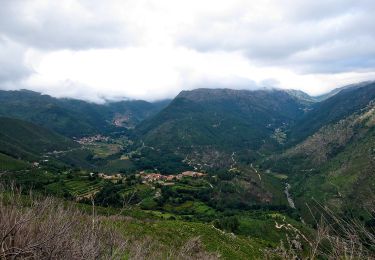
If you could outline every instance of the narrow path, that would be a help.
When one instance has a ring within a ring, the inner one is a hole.
[[[252,162],[251,165],[250,165],[252,169],[256,172],[258,176],[260,181],[262,180],[261,177],[261,176],[258,171],[255,167],[254,168]]]
[[[237,152],[232,152],[231,158],[232,162],[232,163],[230,167],[232,170],[234,168],[237,162],[236,162],[234,157],[236,153]]]
[[[295,205],[295,204],[292,197],[291,196],[289,191],[291,187],[292,186],[288,183],[286,183],[285,189],[284,193],[285,192],[288,202],[290,207],[294,209],[296,208]]]
[[[68,150],[54,151],[44,153],[44,156],[48,156],[57,155],[64,154],[74,151],[82,149],[82,147],[75,147],[77,148],[72,148]]]

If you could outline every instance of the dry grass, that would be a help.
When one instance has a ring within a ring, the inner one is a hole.
[[[322,214],[319,220],[316,220],[316,231],[313,237],[300,236],[298,233],[294,238],[287,237],[286,241],[282,242],[279,247],[266,253],[267,258],[292,259],[375,259],[375,230],[367,227],[360,221],[356,219],[346,219],[340,216],[328,208],[321,205],[318,205]],[[302,244],[308,245],[303,249]]]
[[[219,259],[219,255],[214,253],[207,253],[204,249],[200,239],[198,237],[188,240],[181,248],[175,249],[167,249],[156,241],[149,238],[144,239],[135,243],[131,247],[132,249],[129,255],[131,259],[175,259],[184,260],[193,259],[212,260]]]
[[[312,242],[312,247],[310,251],[310,255],[311,259],[318,257],[330,259],[375,259],[375,230],[367,228],[362,222],[356,219],[346,219],[339,216],[328,208],[324,206],[323,213],[317,225],[317,233],[315,238]]]
[[[0,258],[5,259],[94,259],[100,258],[105,259],[115,258],[123,252],[126,244],[124,239],[117,233],[109,228],[104,228],[99,221],[97,223],[95,217],[86,215],[76,209],[70,207],[66,208],[54,199],[49,197],[41,199],[32,199],[30,194],[30,204],[26,208],[22,202],[24,199],[17,190],[11,188],[11,192],[1,193],[0,202]]]
[[[59,201],[50,197],[35,199],[31,194],[26,199],[18,189],[12,188],[5,191],[0,188],[0,259],[124,259],[124,257],[134,259],[218,259],[217,255],[205,252],[199,238],[193,238],[180,248],[169,248],[149,238],[137,238],[136,233],[131,237],[126,237],[109,224],[113,221],[129,221],[128,218],[119,216],[111,217],[96,216],[94,204],[92,214],[85,214],[72,206],[65,206]]]

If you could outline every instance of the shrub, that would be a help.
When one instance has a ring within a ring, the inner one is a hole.
[[[126,234],[121,232],[116,225],[125,221],[132,221],[127,217],[118,215],[108,216],[96,216],[94,205],[91,215],[78,210],[74,204],[67,204],[50,197],[36,198],[30,195],[26,197],[15,189],[5,191],[0,187],[0,259],[131,259],[218,259],[217,253],[207,253],[204,249],[199,237],[193,237],[180,247],[176,248],[167,248],[156,239],[148,237],[139,237],[139,234]]]
[[[229,217],[225,217],[214,221],[214,225],[216,228],[230,232],[234,232],[238,231],[239,225],[240,224],[238,218],[235,216],[231,216]]]
[[[110,228],[104,228],[102,224],[96,217],[87,215],[71,207],[66,208],[60,203],[54,199],[49,197],[41,199],[35,199],[27,198],[29,204],[26,208],[23,202],[24,198],[17,192],[13,191],[0,194],[0,259],[22,259],[26,258],[35,259],[99,259],[116,258],[123,251],[125,244],[124,240],[120,235]]]

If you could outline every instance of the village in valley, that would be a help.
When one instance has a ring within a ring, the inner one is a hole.
[[[98,135],[80,138],[76,140],[79,144],[83,145],[94,152],[96,157],[108,157],[116,153],[120,153],[124,148],[128,144],[106,136]],[[141,180],[142,183],[158,183],[164,185],[174,185],[174,182],[178,181],[185,177],[196,178],[201,178],[207,175],[207,174],[201,172],[191,171],[184,171],[180,173],[172,174],[165,174],[157,172],[143,171],[135,173],[135,177]],[[118,182],[121,180],[126,180],[126,176],[120,173],[107,172],[101,172],[97,173],[89,173],[92,178],[95,174],[99,178],[105,180],[109,180],[113,182]],[[137,153],[136,151],[132,151],[129,153],[121,154],[119,161],[128,161],[132,155]]]
[[[166,185],[174,185],[173,181],[177,181],[182,179],[183,177],[200,178],[206,176],[207,174],[199,172],[190,171],[186,171],[176,175],[165,175],[157,173],[146,173],[143,171],[138,175],[142,178],[143,182],[143,183],[152,182],[160,182]]]
[[[141,179],[143,184],[150,183],[158,183],[164,185],[174,185],[174,181],[178,181],[185,177],[196,178],[200,178],[206,176],[207,174],[199,172],[191,171],[187,171],[174,175],[166,175],[158,173],[153,173],[142,171],[134,175],[136,178],[140,178]],[[126,180],[126,177],[119,173],[110,175],[108,175],[104,173],[99,173],[98,172],[97,177],[102,179],[104,180],[108,180],[112,181],[116,183],[121,180]],[[91,172],[89,177],[93,177],[97,174]]]
[[[83,145],[94,152],[96,157],[108,157],[116,153],[121,153],[125,146],[124,142],[120,142],[116,139],[111,138],[107,136],[95,135],[81,138],[76,140],[79,144]],[[165,174],[157,172],[143,171],[139,171],[141,172],[135,173],[135,177],[141,179],[142,183],[151,183],[156,182],[160,184],[167,185],[173,185],[174,181],[178,181],[185,177],[200,178],[206,176],[207,174],[201,172],[191,171],[184,171],[180,173],[172,174]],[[96,174],[92,172],[90,174],[91,177],[97,175],[98,178],[105,180],[109,180],[115,182],[119,182],[120,180],[124,180],[127,178],[123,174],[110,172],[108,173],[104,172],[100,172]],[[124,161],[128,161],[132,155],[137,153],[133,151],[128,154],[121,154],[119,160]]]
[[[150,167],[147,163],[145,152],[156,152],[152,148],[144,146],[140,148],[134,149],[130,140],[123,136],[115,136],[94,135],[74,139],[80,146],[67,148],[66,150],[46,152],[39,159],[30,164],[29,176],[39,175],[48,176],[48,178],[41,178],[35,177],[34,180],[39,180],[44,183],[44,188],[47,193],[56,195],[79,202],[90,203],[94,200],[101,205],[109,205],[122,208],[122,203],[129,203],[144,210],[159,210],[171,213],[171,205],[181,203],[187,207],[185,211],[206,210],[210,211],[209,207],[205,206],[198,200],[192,198],[204,193],[208,190],[213,190],[213,184],[217,180],[216,176],[210,175],[206,172],[193,167],[182,168],[173,170],[163,167],[168,164],[161,164],[162,167]],[[58,160],[82,164],[86,169],[62,167],[58,172],[52,165]],[[189,202],[191,198],[195,203]]]

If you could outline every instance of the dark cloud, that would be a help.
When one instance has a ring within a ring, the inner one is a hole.
[[[276,12],[271,7],[268,14],[266,10],[261,18],[250,19],[254,6],[249,6],[247,10],[245,3],[241,11],[232,16],[218,16],[204,17],[180,32],[178,42],[182,45],[187,45],[201,51],[223,50],[230,51],[241,51],[252,61],[262,66],[287,66],[304,73],[318,72],[322,73],[341,72],[374,68],[375,47],[374,49],[375,33],[374,27],[375,21],[375,2],[367,0],[348,0],[344,1],[338,0],[316,1],[286,0],[288,1],[274,1]],[[307,54],[314,53],[314,60]],[[326,64],[331,62],[331,66]]]
[[[41,53],[45,52],[64,49],[81,50],[88,49],[117,47],[129,44],[130,33],[117,17],[111,16],[106,8],[106,2],[95,0],[85,1],[46,1],[0,0],[0,86],[2,89],[17,88],[27,88],[22,81],[34,73],[34,71],[30,66],[25,64],[27,57],[27,51],[31,49],[38,49]]]
[[[297,71],[304,73],[337,73],[345,71],[364,71],[373,70],[375,67],[375,38],[364,36],[366,37],[357,37],[350,39],[333,41],[295,54],[286,61],[294,65]]]
[[[30,47],[45,49],[84,49],[125,46],[129,41],[129,32],[126,27],[117,17],[113,17],[110,13],[106,11],[106,1],[46,1],[0,0],[0,33],[13,40]]]
[[[0,88],[29,88],[62,97],[77,97],[98,102],[108,99],[119,99],[126,95],[137,98],[158,99],[175,95],[182,89],[191,89],[199,87],[214,87],[248,89],[264,87],[289,87],[289,84],[314,93],[320,93],[336,86],[368,79],[375,74],[375,0],[327,0],[323,1],[301,0],[270,0],[266,1],[236,0],[194,0],[186,1],[164,0],[61,0],[55,1],[33,0],[0,0]]]

